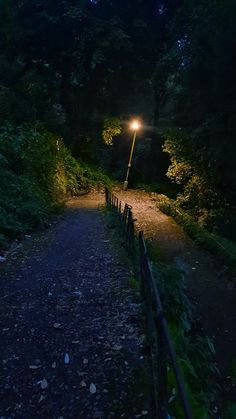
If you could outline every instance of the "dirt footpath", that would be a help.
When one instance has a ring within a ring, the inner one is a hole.
[[[125,191],[115,190],[114,193],[121,201],[130,204],[133,208],[134,217],[137,218],[136,227],[143,230],[146,238],[152,241],[160,250],[161,255],[167,262],[174,263],[185,273],[185,278],[187,293],[190,299],[194,303],[195,309],[195,317],[200,318],[203,329],[203,333],[213,338],[215,344],[216,356],[222,376],[222,383],[225,388],[230,389],[232,399],[236,402],[236,394],[234,385],[231,381],[232,369],[233,363],[235,371],[236,353],[236,277],[230,273],[228,268],[221,265],[218,260],[207,252],[201,249],[188,237],[180,226],[178,226],[172,218],[163,214],[157,207],[155,201],[155,194],[150,194],[137,190],[131,190]]]
[[[49,419],[135,418],[150,417],[149,402],[146,395],[145,373],[146,369],[143,351],[143,335],[140,329],[139,306],[128,286],[129,273],[120,256],[110,241],[110,236],[104,225],[104,219],[97,206],[104,202],[104,195],[94,195],[70,201],[67,210],[48,231],[36,234],[24,244],[20,252],[14,253],[1,265],[0,320],[1,339],[0,344],[1,361],[0,382],[0,418],[5,419],[15,418],[20,419]]]

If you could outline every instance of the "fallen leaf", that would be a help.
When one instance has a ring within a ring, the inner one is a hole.
[[[41,389],[46,389],[48,387],[48,383],[46,379],[45,378],[42,380],[38,381],[38,385],[39,383],[41,387]]]
[[[82,296],[82,292],[78,291],[74,291],[73,294],[77,296]]]
[[[65,364],[69,364],[70,360],[68,353],[66,353],[64,358],[64,362]]]
[[[56,367],[56,362],[53,362],[52,364],[52,368],[55,369]]]
[[[88,374],[85,372],[81,372],[77,371],[78,376],[82,377],[83,376]]]
[[[88,359],[86,358],[83,359],[83,364],[86,365],[88,364]]]
[[[112,348],[113,350],[118,351],[122,349],[122,345],[114,345]]]
[[[96,392],[96,385],[93,383],[91,383],[90,386],[90,392],[91,394],[95,394]]]
[[[56,330],[57,329],[61,328],[62,325],[59,323],[54,323],[53,326]]]
[[[80,384],[82,388],[83,387],[86,387],[87,386],[84,380],[82,380]]]
[[[29,368],[34,370],[39,368],[42,366],[38,365],[30,365]]]

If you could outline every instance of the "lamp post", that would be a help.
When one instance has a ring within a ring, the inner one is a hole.
[[[124,190],[126,191],[128,187],[128,182],[129,174],[131,167],[132,160],[135,144],[136,139],[137,131],[140,127],[140,122],[136,120],[135,120],[131,123],[130,127],[134,132],[132,144],[130,153],[128,165],[127,169],[126,178],[124,182],[123,189]]]

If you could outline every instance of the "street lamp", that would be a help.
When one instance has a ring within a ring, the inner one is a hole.
[[[130,154],[127,171],[126,176],[126,178],[124,182],[123,189],[124,190],[126,191],[128,187],[128,182],[129,174],[131,167],[132,160],[134,149],[137,132],[138,129],[140,129],[141,125],[139,121],[137,120],[135,120],[131,122],[130,127],[134,132],[132,144]]]

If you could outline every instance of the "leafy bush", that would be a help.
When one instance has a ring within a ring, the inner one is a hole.
[[[121,122],[119,118],[115,117],[106,117],[104,121],[102,135],[104,141],[106,145],[112,145],[113,143],[113,138],[118,135],[121,134]]]
[[[25,124],[17,127],[11,123],[7,123],[0,128],[0,175],[1,179],[0,190],[0,246],[4,245],[8,239],[16,236],[40,224],[44,224],[47,217],[61,202],[65,195],[76,195],[89,190],[92,186],[108,184],[109,180],[100,170],[92,169],[72,157],[69,151],[64,145],[62,139],[56,135],[45,130],[43,126],[39,124],[34,125]]]
[[[78,179],[79,185],[80,185],[82,189],[86,184],[88,188],[95,187],[99,189],[106,187],[111,188],[114,182],[111,179],[100,167],[96,167],[92,165],[85,164],[85,163],[81,161],[79,162],[80,168],[80,173]]]
[[[166,138],[163,149],[170,157],[171,164],[167,172],[167,177],[174,183],[181,186],[182,190],[178,195],[176,201],[179,206],[184,209],[190,211],[193,217],[209,228],[214,228],[218,219],[223,216],[224,210],[226,206],[226,202],[219,195],[217,188],[218,177],[212,163],[204,160],[199,149],[197,149],[197,140],[189,135],[183,133],[181,129],[180,133],[173,130]]]

